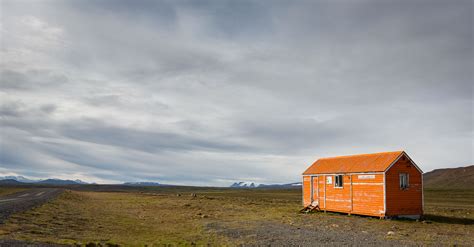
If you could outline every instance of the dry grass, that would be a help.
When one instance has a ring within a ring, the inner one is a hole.
[[[425,219],[444,223],[463,224],[474,224],[474,190],[425,190]]]
[[[0,196],[2,196],[6,195],[11,194],[25,190],[25,188],[21,188],[7,187],[0,187]]]
[[[474,245],[473,192],[460,191],[454,192],[433,191],[425,193],[426,201],[425,209],[429,222],[422,222],[398,220],[380,220],[375,218],[319,213],[304,215],[297,213],[301,206],[301,194],[299,190],[245,190],[178,188],[158,188],[144,192],[111,192],[67,191],[54,201],[32,210],[14,215],[0,229],[0,238],[61,243],[110,243],[126,245],[153,245],[157,244],[200,245],[237,245],[243,243],[259,243],[255,232],[260,231],[259,239],[270,233],[267,238],[272,238],[271,232],[260,232],[268,224],[283,228],[313,229],[338,238],[348,232],[358,233],[362,232],[376,239],[405,243],[440,244],[461,244]],[[387,231],[396,231],[395,235],[387,236]],[[197,198],[189,195],[193,192],[197,193]],[[234,234],[243,232],[247,234]]]
[[[137,193],[83,192],[67,191],[56,200],[36,209],[13,216],[3,228],[4,232],[8,232],[8,238],[23,240],[62,243],[85,243],[94,242],[136,245],[159,243],[173,243],[184,244],[193,242],[198,244],[211,243],[218,241],[217,237],[209,236],[204,237],[199,221],[201,217],[192,210],[179,210],[184,207],[179,200],[173,200],[169,197],[142,195]]]

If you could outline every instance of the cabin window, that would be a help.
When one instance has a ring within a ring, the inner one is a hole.
[[[409,175],[406,173],[400,173],[400,187],[401,189],[405,189],[409,187]]]
[[[334,187],[337,188],[342,188],[343,186],[343,175],[335,175],[335,183]]]

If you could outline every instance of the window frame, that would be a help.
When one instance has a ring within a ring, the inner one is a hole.
[[[399,186],[401,190],[404,190],[409,188],[409,173],[400,173],[399,176]],[[403,179],[401,178],[405,178],[404,185],[403,183]]]
[[[344,186],[344,181],[343,183],[344,178],[343,180],[344,175],[340,174],[338,175],[334,175],[334,188],[343,188]],[[337,178],[340,177],[340,179]],[[339,180],[339,184],[338,182]]]

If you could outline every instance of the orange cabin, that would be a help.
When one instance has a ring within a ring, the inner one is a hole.
[[[303,205],[307,206],[311,204],[318,205],[321,210],[346,213],[382,217],[402,217],[419,218],[423,213],[423,172],[404,151],[391,152],[322,158],[313,163],[303,174]]]

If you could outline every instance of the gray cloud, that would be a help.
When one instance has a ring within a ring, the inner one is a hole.
[[[63,75],[53,74],[47,71],[41,71],[37,70],[27,71],[24,72],[5,69],[0,71],[0,88],[3,90],[27,90],[38,89],[48,87],[53,87],[63,83],[67,83],[68,78]]]
[[[473,46],[473,1],[414,1],[408,2],[384,1],[302,1],[290,4],[285,1],[113,1],[43,1],[33,2],[4,0],[2,4],[2,35],[0,83],[1,160],[0,171],[39,177],[75,177],[91,181],[108,182],[135,180],[156,180],[168,183],[212,185],[226,185],[235,180],[249,180],[268,183],[297,181],[300,174],[313,159],[323,156],[405,149],[425,171],[436,168],[466,165],[473,163]]]

